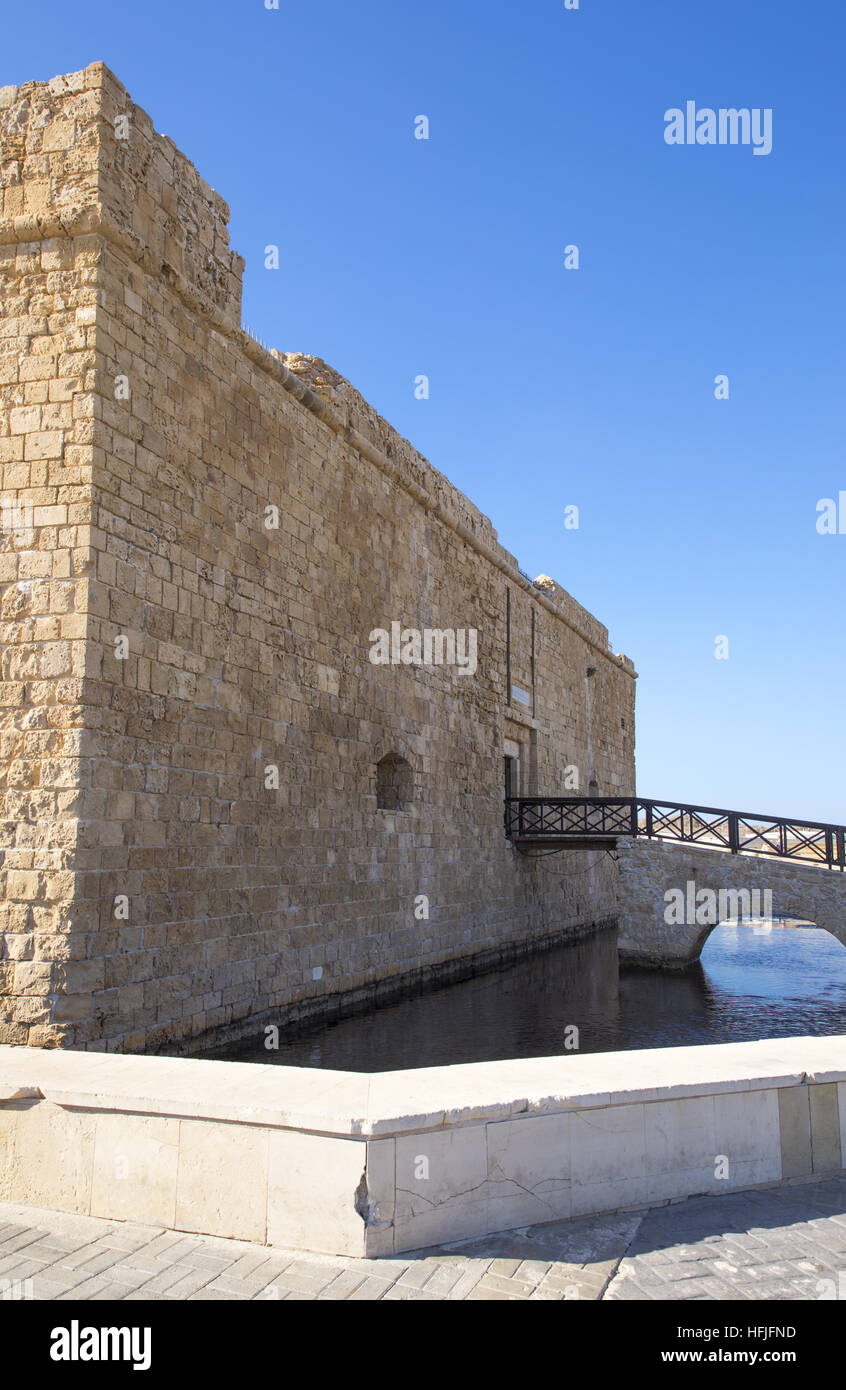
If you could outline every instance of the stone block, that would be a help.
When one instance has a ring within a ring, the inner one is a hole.
[[[633,1104],[572,1114],[570,1129],[572,1216],[609,1210],[645,1202],[648,1194],[646,1147],[645,1105]]]
[[[815,1173],[835,1172],[843,1166],[841,1159],[841,1126],[839,1108],[838,1085],[833,1083],[811,1084],[809,1090],[812,1166]]]
[[[490,1225],[495,1229],[567,1218],[571,1213],[571,1152],[570,1141],[572,1116],[567,1113],[540,1117],[529,1117],[488,1124],[487,1135]]]
[[[176,1219],[176,1192],[180,1120],[173,1118],[107,1113],[97,1115],[94,1151],[90,1215],[174,1227]]]
[[[367,1211],[365,1197],[361,1191],[367,1157],[367,1147],[364,1141],[275,1129],[270,1135],[268,1154],[267,1219],[268,1244],[292,1248],[305,1248],[360,1257],[365,1254],[366,1219],[379,1220]],[[380,1185],[384,1201],[390,1201],[390,1184]]]
[[[92,1113],[72,1111],[45,1100],[0,1103],[0,1131],[6,1138],[6,1161],[0,1173],[0,1197],[5,1200],[85,1214],[89,1212],[93,1165],[96,1117]]]
[[[268,1132],[261,1127],[225,1125],[205,1120],[181,1119],[180,1126],[175,1211],[175,1224],[179,1229],[264,1243],[267,1234],[268,1174]]]
[[[778,1093],[782,1167],[781,1176],[786,1179],[803,1176],[812,1172],[812,1161],[809,1089],[807,1085],[803,1084],[798,1086],[780,1089]]]
[[[396,1138],[396,1182],[395,1249],[401,1251],[481,1233],[488,1225],[490,1187],[487,1169],[486,1125],[478,1125],[415,1135],[401,1135]]]

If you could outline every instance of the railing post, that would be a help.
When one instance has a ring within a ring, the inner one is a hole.
[[[646,828],[645,832],[648,839],[653,838],[653,808],[651,800],[645,803],[646,817]]]
[[[739,833],[737,812],[730,812],[728,818],[728,824],[729,844],[731,853],[736,855],[739,851]]]

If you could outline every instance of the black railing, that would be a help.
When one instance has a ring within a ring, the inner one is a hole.
[[[626,835],[696,844],[708,848],[802,860],[842,871],[846,868],[846,830],[845,826],[737,812],[716,808],[636,798],[509,798],[505,800],[505,831],[511,838],[613,840]]]

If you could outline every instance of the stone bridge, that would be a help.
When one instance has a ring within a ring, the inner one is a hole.
[[[523,853],[611,849],[618,859],[617,908],[620,958],[646,965],[682,967],[698,959],[710,933],[722,919],[739,916],[793,917],[813,922],[846,944],[846,826],[836,825],[637,798],[568,798],[506,798],[506,831]]]
[[[797,859],[756,856],[677,842],[631,838],[618,841],[618,947],[621,959],[651,965],[682,967],[698,959],[717,922],[711,919],[710,898],[703,893],[732,895],[742,890],[762,895],[771,893],[771,914],[808,920],[825,929],[846,946],[846,874]],[[683,922],[672,920],[679,915],[674,909],[680,897],[683,904]]]

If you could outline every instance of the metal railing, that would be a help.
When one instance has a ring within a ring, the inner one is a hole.
[[[505,799],[505,831],[511,838],[612,840],[622,836],[640,837],[696,844],[706,848],[800,860],[843,871],[846,866],[846,826],[760,815],[709,807],[639,798],[555,798],[511,797]]]

